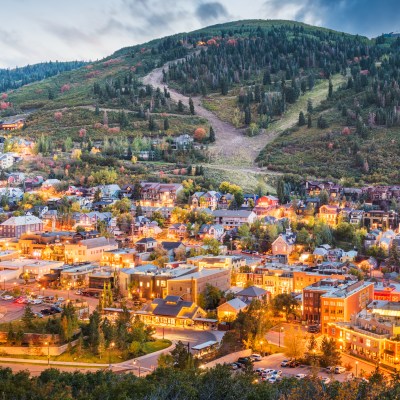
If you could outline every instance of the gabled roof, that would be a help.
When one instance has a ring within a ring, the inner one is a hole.
[[[147,238],[143,238],[136,242],[136,244],[144,244],[156,242],[158,241],[153,238],[149,238],[145,237]]]
[[[180,247],[183,243],[179,241],[180,242],[172,242],[165,241],[161,242],[161,244],[164,249],[169,251],[170,250],[174,250]]]
[[[33,215],[28,215],[24,216],[12,217],[0,224],[3,226],[22,226],[34,224],[43,224],[43,221],[37,217]]]
[[[251,286],[241,291],[236,294],[238,296],[253,297],[257,297],[265,295],[267,292],[267,291],[263,289],[256,286]]]
[[[238,311],[239,311],[247,307],[247,304],[240,299],[239,298],[235,298],[231,300],[230,300],[225,303],[222,304],[218,307],[217,308],[223,307],[227,305]]]

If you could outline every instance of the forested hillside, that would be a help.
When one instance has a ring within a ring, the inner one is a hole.
[[[45,79],[60,73],[73,70],[85,65],[85,62],[80,61],[62,62],[50,62],[40,63],[32,65],[28,65],[23,67],[18,67],[11,69],[0,69],[0,91],[3,92],[11,89],[15,89],[27,84]]]
[[[253,161],[266,171],[289,172],[316,177],[351,178],[368,182],[400,182],[398,152],[400,148],[398,129],[400,122],[400,38],[382,36],[372,40],[356,35],[352,35],[289,21],[250,20],[217,25],[152,41],[148,43],[121,49],[104,59],[10,91],[3,99],[3,114],[18,113],[26,109],[40,109],[49,113],[42,121],[49,120],[55,110],[77,107],[89,107],[99,115],[99,107],[119,111],[122,119],[114,122],[127,137],[163,137],[185,133],[193,135],[196,127],[216,126],[216,143],[206,135],[204,143],[217,150],[216,155],[227,147],[252,148],[242,166],[254,168]],[[47,63],[27,74],[24,83],[36,76],[40,79],[53,71]],[[96,137],[91,118],[80,122],[88,131],[88,136]],[[58,126],[40,124],[40,132],[57,134]],[[17,86],[24,74],[16,71],[14,77],[3,81]],[[38,126],[33,115],[29,120],[27,133],[34,133]],[[160,75],[143,85],[142,79],[155,71]],[[208,118],[209,111],[226,124],[220,130],[215,118]],[[189,107],[189,96],[197,97],[195,107]],[[202,157],[218,164],[223,157]],[[77,126],[68,123],[63,127],[78,132]],[[240,152],[231,161],[239,165]],[[196,119],[196,114],[205,117],[207,121]],[[122,110],[132,113],[128,120]],[[193,120],[187,124],[188,113]],[[176,122],[170,126],[172,115]]]

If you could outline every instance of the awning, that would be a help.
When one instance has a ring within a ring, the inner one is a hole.
[[[200,318],[194,318],[193,321],[198,322],[215,323],[219,321],[216,319]]]

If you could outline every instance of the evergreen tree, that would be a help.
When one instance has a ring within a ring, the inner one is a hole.
[[[216,139],[214,130],[212,126],[210,126],[209,135],[209,140],[211,143],[215,142]]]
[[[178,112],[182,112],[184,111],[184,107],[182,102],[180,99],[178,102]]]
[[[328,96],[329,99],[332,98],[333,94],[333,85],[331,79],[329,79],[329,83]]]
[[[307,118],[307,127],[310,128],[312,127],[312,118],[311,113],[308,113]]]
[[[29,329],[33,327],[33,323],[35,316],[30,305],[28,303],[25,307],[23,315],[21,319],[26,329]]]
[[[167,131],[169,128],[169,122],[168,118],[165,118],[164,121],[164,131]]]
[[[95,114],[96,116],[100,115],[100,111],[99,106],[100,105],[96,104],[95,109]]]
[[[305,116],[302,110],[299,114],[299,119],[298,124],[299,126],[303,126],[306,125],[306,121]]]
[[[246,125],[250,125],[251,123],[251,112],[249,107],[246,107],[245,110],[245,123]]]
[[[189,101],[189,109],[191,114],[194,115],[195,113],[194,103],[192,98],[190,96]]]

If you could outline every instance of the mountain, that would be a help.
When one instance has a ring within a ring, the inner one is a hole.
[[[206,144],[206,150],[179,153],[179,161],[187,163],[210,161],[219,170],[259,171],[268,176],[278,173],[294,173],[303,176],[338,179],[344,178],[353,182],[400,183],[400,159],[397,155],[399,150],[400,101],[400,39],[383,35],[372,39],[290,21],[248,20],[216,25],[151,41],[146,44],[123,48],[104,59],[8,92],[8,100],[16,113],[30,108],[36,110],[28,119],[24,134],[34,136],[39,133],[50,135],[60,146],[67,135],[80,142],[79,129],[82,125],[93,140],[101,140],[110,133],[93,127],[101,125],[119,125],[118,137],[134,141],[138,150],[156,150],[155,160],[170,161],[177,159],[168,137],[186,133],[193,135],[198,128],[205,130],[194,139]],[[62,109],[63,119],[55,121],[53,112]],[[194,109],[188,109],[189,96],[196,97]],[[210,126],[215,130],[216,142],[211,141]],[[160,144],[149,144],[156,135]],[[100,110],[109,110],[107,117]]]

